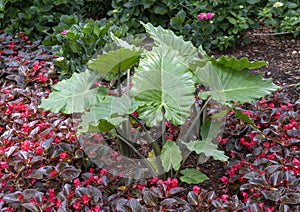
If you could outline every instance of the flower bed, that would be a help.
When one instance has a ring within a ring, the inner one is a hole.
[[[219,140],[219,148],[224,149],[230,158],[226,166],[228,170],[220,180],[226,185],[221,192],[201,189],[201,185],[189,186],[174,179],[161,180],[155,177],[141,181],[127,180],[122,178],[122,174],[113,176],[105,169],[98,168],[89,158],[83,150],[75,135],[79,121],[68,115],[41,110],[38,106],[41,100],[49,95],[52,86],[56,83],[58,78],[52,62],[54,58],[47,49],[39,48],[39,42],[30,42],[27,36],[21,33],[13,36],[2,33],[0,37],[1,70],[0,111],[0,171],[1,182],[0,191],[0,206],[2,211],[15,211],[25,209],[32,211],[122,211],[214,211],[299,211],[300,196],[299,179],[299,121],[300,101],[292,104],[278,92],[255,103],[246,103],[239,106],[243,109],[243,114],[253,120],[255,125],[263,132],[263,136],[252,129],[249,124],[242,121],[232,112],[228,113],[226,126],[223,136]]]

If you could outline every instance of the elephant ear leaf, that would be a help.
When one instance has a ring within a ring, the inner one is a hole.
[[[210,94],[213,99],[223,102],[236,101],[242,103],[254,101],[260,98],[270,94],[275,91],[280,87],[272,83],[272,79],[266,79],[262,78],[261,74],[254,75],[249,73],[248,70],[244,70],[238,71],[222,65],[215,65],[209,61],[205,66],[201,67],[197,67],[195,74],[200,82],[205,86],[210,88],[212,90],[199,93],[199,98],[206,99]]]
[[[154,41],[157,46],[161,46],[162,45],[167,46],[178,52],[181,56],[186,58],[191,62],[200,58],[198,56],[198,51],[196,47],[195,48],[191,41],[184,41],[184,40],[182,36],[178,36],[172,31],[167,29],[163,29],[161,26],[157,27],[155,27],[150,23],[148,22],[147,24],[141,23]]]
[[[128,115],[135,111],[140,104],[126,95],[120,96],[122,97],[108,96],[106,99],[91,107],[90,111],[83,114],[82,119],[82,123],[78,126],[83,128],[79,130],[79,133],[87,132],[91,129],[95,129],[95,127],[99,129],[99,122],[103,125],[110,126],[112,127],[117,126],[121,123],[126,120],[126,116],[123,115]]]
[[[160,46],[158,47],[153,47],[152,51],[146,54],[145,58],[141,60],[139,68],[136,72],[132,79],[133,84],[131,92],[132,96],[143,105],[138,110],[141,118],[146,122],[148,126],[157,126],[163,118],[162,110],[165,110],[165,118],[175,124],[183,124],[190,113],[190,108],[194,101],[193,90],[194,92],[194,84],[192,79],[192,75],[188,70],[188,66],[178,60],[177,55],[178,53],[167,47]]]
[[[234,57],[230,57],[226,55],[224,55],[216,59],[213,57],[210,58],[213,64],[218,65],[222,65],[225,67],[230,67],[230,68],[235,70],[250,69],[259,68],[264,66],[268,64],[267,63],[266,61],[249,61],[248,58],[244,57],[240,59],[238,59]]]
[[[162,149],[161,155],[160,155],[164,169],[167,172],[171,170],[172,168],[176,171],[179,170],[180,165],[182,160],[181,150],[180,150],[179,146],[177,146],[175,142],[170,140],[167,140]]]
[[[53,113],[60,112],[68,114],[84,112],[86,110],[92,105],[99,101],[103,96],[107,94],[107,90],[104,88],[99,88],[93,87],[98,80],[100,76],[95,72],[87,70],[84,72],[78,73],[74,73],[71,78],[61,81],[52,87],[52,91],[47,99],[42,99],[39,108],[52,111]]]
[[[202,125],[201,130],[201,135],[202,139],[188,142],[187,143],[183,142],[187,147],[190,151],[194,151],[198,154],[203,154],[207,157],[211,157],[211,156],[216,160],[224,161],[228,160],[228,158],[224,153],[223,151],[218,150],[218,145],[214,144],[213,141],[218,135],[220,133],[221,127],[221,122],[217,121],[213,121],[212,119],[209,119]]]
[[[96,71],[103,77],[109,73],[114,74],[118,73],[118,71],[122,71],[126,70],[130,68],[139,62],[140,57],[143,51],[140,49],[131,49],[122,47],[117,50],[108,52],[108,53],[100,55],[98,55],[96,59],[89,61],[88,66],[91,69]]]

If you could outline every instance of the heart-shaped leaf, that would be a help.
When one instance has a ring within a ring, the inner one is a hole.
[[[241,103],[254,101],[271,93],[279,88],[279,87],[273,84],[271,79],[262,79],[261,74],[253,75],[246,70],[239,71],[219,65],[215,65],[211,62],[207,62],[205,66],[196,68],[196,75],[202,84],[212,89],[211,91],[200,92],[199,95],[200,98],[205,99],[211,94],[212,98],[221,102],[237,101]]]
[[[161,159],[163,167],[166,172],[170,171],[172,167],[173,168],[177,171],[179,169],[182,159],[181,151],[174,141],[169,140],[168,139],[162,149],[161,154]]]
[[[43,99],[39,107],[40,108],[54,112],[54,113],[61,112],[68,114],[75,113],[83,112],[89,108],[96,103],[99,102],[103,95],[107,95],[107,90],[104,88],[92,88],[99,78],[99,75],[95,72],[87,70],[85,72],[79,73],[74,73],[71,78],[66,80],[62,80],[52,87],[52,91],[47,99]]]
[[[159,46],[161,47],[154,47],[152,51],[147,54],[144,59],[141,60],[139,68],[136,73],[132,78],[133,85],[132,88],[132,95],[136,100],[141,102],[143,106],[139,108],[138,112],[139,112],[141,118],[150,126],[156,126],[163,120],[163,110],[165,111],[164,115],[167,120],[175,124],[184,124],[190,113],[190,108],[194,101],[194,83],[192,79],[192,75],[189,71],[187,65],[179,58],[178,53],[167,47]]]
[[[109,73],[114,74],[118,73],[118,71],[122,71],[126,70],[130,68],[139,62],[140,57],[142,53],[142,50],[138,50],[125,48],[121,48],[115,51],[111,51],[106,54],[99,55],[95,60],[93,60],[89,61],[88,66],[91,69],[96,71],[100,74],[99,75],[103,77]]]
[[[193,168],[188,168],[186,169],[180,171],[180,172],[183,176],[180,177],[180,180],[189,184],[197,184],[202,182],[208,179],[208,177],[203,173]]]

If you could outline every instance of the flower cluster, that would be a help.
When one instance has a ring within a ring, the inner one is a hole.
[[[294,156],[299,149],[295,142],[300,138],[299,133],[300,119],[297,113],[299,106],[299,102],[294,105],[290,103],[288,99],[282,96],[283,94],[278,93],[262,99],[254,104],[240,105],[243,109],[242,113],[248,115],[248,118],[253,119],[256,126],[262,131],[260,132],[250,127],[237,118],[233,112],[228,115],[228,123],[230,126],[223,136],[224,138],[217,138],[220,144],[226,146],[226,149],[232,152],[231,162],[228,168],[227,176],[222,176],[220,180],[226,185],[236,184],[240,184],[239,188],[240,196],[245,204],[252,202],[259,202],[257,205],[265,211],[276,211],[275,205],[279,206],[281,201],[292,203],[300,202],[296,200],[299,193],[294,180],[299,176],[300,171],[299,162],[299,158]],[[244,155],[240,150],[244,148]],[[280,189],[285,191],[279,194]],[[229,137],[225,137],[228,133]],[[270,200],[274,202],[270,204]],[[236,130],[238,126],[239,130]]]
[[[281,2],[275,2],[273,5],[274,8],[282,7],[284,4]]]
[[[199,20],[205,20],[203,19],[208,20],[209,20],[213,18],[215,14],[212,12],[210,12],[206,13],[202,12],[197,16]]]

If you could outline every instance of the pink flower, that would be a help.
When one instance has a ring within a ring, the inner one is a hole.
[[[229,180],[226,176],[222,176],[220,179],[223,183],[224,185],[228,185],[229,184]]]
[[[198,195],[201,190],[199,186],[194,186],[192,190],[193,190],[194,193],[195,191],[196,195],[197,193]]]
[[[229,195],[225,194],[223,194],[222,196],[221,194],[221,199],[226,202],[228,202]]]
[[[66,35],[67,34],[69,30],[63,30],[61,33],[61,34]]]
[[[55,193],[54,189],[50,189],[49,192],[48,196],[49,194],[49,198],[51,202],[55,202]]]
[[[201,13],[197,16],[199,20],[207,19],[206,18],[206,13],[202,13],[204,12]]]
[[[138,116],[138,114],[135,110],[134,113],[133,111],[131,115],[134,116]]]
[[[69,153],[64,152],[60,153],[60,158],[63,159],[68,159],[69,155],[67,154]]]
[[[87,194],[84,194],[81,199],[82,199],[83,203],[86,205],[89,203],[90,199]]]
[[[7,162],[0,162],[0,166],[3,170],[4,169],[8,168],[8,166]]]
[[[77,187],[81,185],[81,183],[79,179],[77,178],[73,181],[75,186],[76,187]]]
[[[242,194],[244,198],[244,202],[245,204],[248,200],[249,194],[245,192],[242,192]]]
[[[53,177],[57,174],[56,170],[54,170],[50,172],[50,176]]]
[[[208,12],[206,15],[206,20],[209,20],[213,18],[215,14],[212,12]]]
[[[158,179],[155,175],[153,178],[148,180],[150,184],[154,184]]]
[[[77,201],[76,203],[72,205],[74,209],[78,209],[76,210],[80,209],[80,202]]]
[[[213,18],[215,14],[212,12],[204,13],[202,12],[197,16],[199,20],[203,20],[206,19],[204,20],[209,20]]]
[[[178,187],[178,181],[175,177],[174,180],[173,178],[171,182],[172,186],[173,187]]]
[[[38,64],[40,64],[39,61],[35,61],[32,68],[36,71],[37,71],[41,68],[43,67]]]

